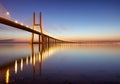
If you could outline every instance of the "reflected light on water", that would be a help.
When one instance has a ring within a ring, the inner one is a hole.
[[[51,56],[57,51],[56,47],[57,48],[56,46],[53,46],[48,49],[50,50],[44,50],[46,51],[42,52],[42,61],[45,61],[47,59],[49,59],[47,58]]]
[[[57,71],[56,66],[60,67],[60,69],[63,69],[63,72],[71,75],[71,74],[76,77],[77,76],[73,74],[75,74],[84,72],[84,70],[88,70],[86,71],[93,69],[93,71],[98,69],[99,71],[99,67],[96,66],[98,66],[106,68],[105,70],[109,70],[109,66],[108,68],[105,67],[110,64],[106,64],[108,63],[113,63],[110,61],[114,61],[116,64],[116,60],[120,58],[116,56],[120,55],[119,54],[120,46],[112,45],[91,45],[73,44],[55,44],[57,45],[52,45],[49,47],[43,48],[40,50],[36,52],[32,52],[32,54],[26,55],[25,56],[20,58],[16,60],[14,61],[16,62],[11,62],[8,70],[8,65],[6,69],[5,67],[4,74],[4,79],[7,84],[10,82],[10,76],[12,76],[11,78],[16,81],[16,78],[14,77],[20,76],[22,75],[20,74],[26,74],[24,75],[28,76],[31,75],[32,77],[34,73],[34,76],[38,75],[38,69],[41,75],[42,73],[42,77],[45,74],[53,72],[54,72],[58,75],[60,74],[56,72],[55,71]],[[71,73],[72,72],[69,72],[68,68],[65,67],[69,65],[65,65],[67,64],[70,64],[69,68],[72,69],[73,69],[74,66],[77,69],[74,69],[75,71]],[[48,63],[49,65],[48,61],[49,62],[53,63],[52,67],[44,63]],[[52,68],[56,70],[54,71],[52,72],[52,70],[49,71],[49,67],[51,70]],[[15,71],[15,76],[12,74],[12,70]],[[60,66],[58,65],[63,64],[64,62],[65,66]],[[53,61],[51,58],[58,58],[55,60]],[[28,75],[26,75],[32,70],[32,73],[30,72],[30,74]],[[90,64],[92,67],[91,69],[89,66]],[[103,66],[102,63],[105,63]],[[112,66],[114,68],[111,64],[110,66]],[[46,71],[43,70],[47,69],[46,70]],[[27,71],[28,71],[27,74],[26,72]],[[57,56],[56,54],[57,51]],[[32,69],[30,70],[29,70],[28,69]],[[17,73],[20,72],[19,74]],[[55,63],[53,62],[55,61]],[[105,64],[106,66],[104,66]],[[98,72],[97,74],[99,74]],[[34,51],[34,48],[33,49]],[[61,53],[62,52],[64,53]],[[92,66],[93,65],[95,66]],[[80,67],[82,68],[79,68]]]
[[[7,67],[7,70],[6,68],[4,75],[5,73],[5,82],[8,83],[9,83],[10,73],[11,71],[11,74],[13,69],[14,74],[17,75],[18,75],[18,72],[21,71],[21,74],[24,68],[24,66],[29,65],[29,64],[35,67],[36,69],[36,64],[39,62],[41,65],[39,66],[43,66],[42,65],[42,62],[49,58],[57,51],[56,46],[51,46],[48,48],[42,48],[41,51],[40,51],[36,53],[33,52],[31,56],[31,53],[29,56],[25,56],[23,59],[23,57],[18,59],[13,62],[10,63],[10,66],[8,63],[9,67],[9,69],[8,66],[4,66]],[[40,70],[42,70],[41,67]],[[17,50],[16,48],[15,50]],[[20,66],[20,70],[19,68]]]
[[[23,69],[23,59],[21,59],[21,72]]]
[[[6,84],[10,83],[9,82],[9,79],[10,73],[9,69],[7,69],[6,74]]]
[[[49,56],[53,55],[56,51],[57,50],[56,47],[51,47],[49,50]]]
[[[33,60],[33,64],[35,67],[36,57],[35,56],[37,55],[34,54]]]
[[[41,58],[40,51],[38,55],[40,57],[38,58],[40,63],[41,63]]]
[[[30,56],[30,64],[32,64],[32,56]]]
[[[17,74],[17,59],[15,62],[15,74]]]
[[[28,65],[28,55],[26,58],[26,65]]]

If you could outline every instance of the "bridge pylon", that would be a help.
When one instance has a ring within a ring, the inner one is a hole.
[[[40,42],[40,36],[41,38],[41,43],[43,43],[43,37],[42,24],[42,13],[40,12],[39,16],[40,14],[40,20],[38,25],[36,22],[36,15],[34,11],[33,16],[33,24],[32,28],[33,30],[37,27],[41,28],[40,29],[40,31],[38,31],[42,34],[39,34],[39,44]],[[34,33],[32,32],[31,44],[32,43],[34,43]]]

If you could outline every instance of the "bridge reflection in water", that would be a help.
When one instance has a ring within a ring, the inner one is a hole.
[[[39,52],[35,53],[34,50],[35,50],[34,45],[35,44],[31,44],[31,53],[32,51],[31,55],[18,59],[17,59],[13,61],[8,63],[9,64],[0,65],[0,82],[3,83],[3,82],[8,84],[10,82],[14,82],[14,79],[12,79],[13,74],[15,75],[20,74],[20,71],[21,73],[24,69],[25,68],[28,66],[31,66],[33,68],[32,71],[34,76],[36,73],[36,66],[39,65],[39,73],[41,77],[42,73],[42,67],[43,61],[44,61],[57,51],[58,48],[60,48],[60,44],[52,44],[44,45],[40,44],[38,48],[39,48]]]
[[[38,44],[33,44],[29,46],[25,47],[26,43],[25,45],[21,45],[13,46],[7,45],[7,48],[5,48],[6,44],[5,46],[1,45],[0,46],[0,83],[23,84],[40,84],[38,83],[45,84],[68,84],[73,82],[73,84],[97,84],[102,81],[106,81],[106,79],[115,83],[116,84],[120,84],[119,79],[120,71],[119,73],[120,67],[119,69],[120,61],[120,51],[119,53],[120,48],[120,44],[72,44],[66,43],[68,44],[63,43],[59,44],[52,44],[42,45],[40,44],[38,48]],[[6,50],[5,54],[1,53]],[[9,54],[12,52],[14,54]],[[10,62],[11,58],[13,58],[12,61],[11,60]],[[19,55],[23,55],[24,56],[19,56]],[[6,59],[1,59],[1,58],[5,58]],[[112,79],[115,78],[115,80]],[[92,78],[90,79],[87,78]]]

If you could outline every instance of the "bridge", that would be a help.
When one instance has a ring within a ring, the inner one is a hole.
[[[24,25],[11,20],[5,19],[7,18],[0,17],[0,23],[6,25],[16,28],[27,31],[32,33],[31,40],[30,44],[31,43],[35,43],[34,40],[34,34],[38,34],[39,35],[39,39],[38,43],[46,44],[47,43],[63,43],[68,41],[64,41],[53,37],[43,33],[42,30],[42,14],[40,11],[40,23],[38,24],[36,24],[36,18],[35,20],[36,16],[34,11],[33,16],[33,24],[32,28],[28,27],[29,26],[24,26]],[[40,29],[40,31],[35,30],[35,27],[39,27]]]

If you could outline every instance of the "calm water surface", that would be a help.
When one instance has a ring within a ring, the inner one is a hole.
[[[70,44],[59,44],[41,45],[33,44],[35,45],[25,44],[0,44],[0,84],[5,84],[3,83],[10,84],[59,84],[120,84],[120,44]]]

